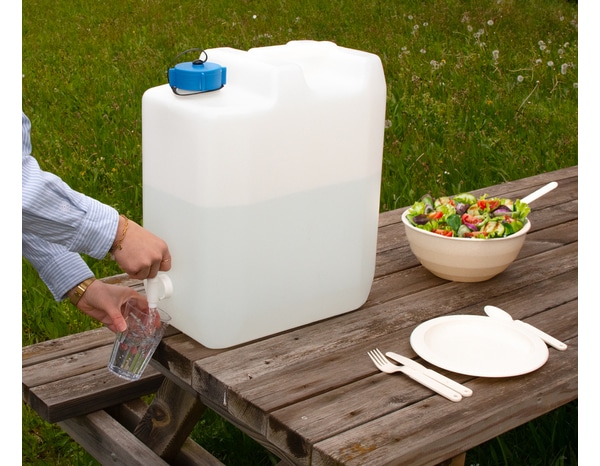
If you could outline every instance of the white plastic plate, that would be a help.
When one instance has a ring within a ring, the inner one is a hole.
[[[421,324],[411,333],[410,344],[418,355],[434,365],[461,374],[485,377],[505,377],[521,375],[531,372],[544,365],[549,356],[548,348],[541,339],[522,330],[512,322],[507,322],[482,316],[458,315],[435,318]]]

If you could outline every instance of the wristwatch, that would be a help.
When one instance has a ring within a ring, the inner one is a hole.
[[[87,289],[96,279],[94,276],[85,280],[79,284],[70,291],[69,298],[72,304],[76,306],[81,298],[83,296]]]

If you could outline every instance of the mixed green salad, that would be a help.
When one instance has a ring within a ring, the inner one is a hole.
[[[425,195],[410,208],[407,214],[407,219],[416,227],[434,233],[449,237],[472,238],[482,239],[507,237],[521,230],[525,224],[530,210],[529,206],[520,200],[513,201],[509,199],[483,196],[478,199],[473,195],[468,193],[463,193],[452,197],[442,197],[435,199],[429,194]]]

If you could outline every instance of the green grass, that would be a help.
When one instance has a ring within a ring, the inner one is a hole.
[[[385,71],[388,94],[381,199],[381,211],[408,205],[425,193],[452,194],[578,164],[578,4],[564,0],[441,1],[379,0],[324,2],[317,0],[164,1],[150,0],[62,1],[28,0],[22,1],[22,107],[32,120],[34,152],[42,167],[61,176],[72,187],[109,204],[142,223],[141,148],[141,96],[146,89],[165,83],[165,71],[178,53],[192,47],[211,48],[225,46],[244,50],[301,39],[330,40],[341,46],[372,52],[381,58]],[[577,401],[468,452],[467,464],[577,465]],[[28,263],[22,262],[22,345],[26,345],[94,327],[95,323],[64,303],[56,303]],[[92,459],[56,427],[44,423],[27,407],[23,407],[23,464],[95,465]],[[209,411],[193,434],[203,445],[231,465],[272,464],[273,457]],[[88,260],[97,276],[120,272],[113,262]]]

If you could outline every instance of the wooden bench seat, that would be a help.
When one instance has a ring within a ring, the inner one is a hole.
[[[186,438],[180,448],[169,449],[159,445],[154,450],[147,446],[147,439],[140,440],[144,431],[142,421],[149,405],[140,397],[155,394],[165,378],[151,363],[138,381],[128,382],[108,372],[107,365],[114,340],[114,333],[105,328],[100,328],[24,347],[22,351],[22,385],[23,401],[30,406],[46,421],[57,424],[102,464],[119,465],[157,465],[164,464],[187,465],[200,464],[210,466],[223,464],[191,439]],[[174,456],[168,463],[158,455]]]

